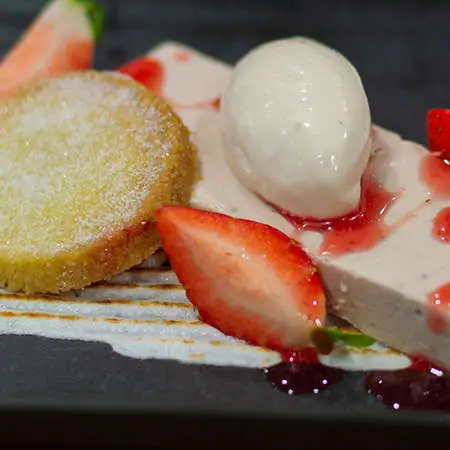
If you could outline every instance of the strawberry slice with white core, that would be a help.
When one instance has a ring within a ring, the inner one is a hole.
[[[157,227],[162,236],[162,245],[167,254],[173,269],[186,290],[187,297],[197,308],[202,319],[224,333],[244,340],[252,344],[279,350],[296,349],[308,343],[311,330],[323,322],[325,315],[325,302],[324,293],[317,269],[298,243],[279,231],[267,225],[252,221],[233,218],[222,214],[180,206],[164,206],[156,212]]]
[[[102,21],[102,10],[99,4],[92,0],[51,0],[0,63],[0,98],[6,96],[13,95],[18,88],[28,83],[45,77],[62,75],[69,72],[88,69],[92,67],[95,44],[101,31]]]

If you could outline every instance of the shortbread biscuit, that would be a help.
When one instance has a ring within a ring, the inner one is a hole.
[[[160,245],[160,238],[154,225],[154,211],[164,204],[188,204],[196,174],[197,162],[196,153],[189,139],[189,132],[180,119],[164,101],[139,84],[121,75],[90,71],[45,80],[24,89],[0,104],[0,286],[13,290],[54,293],[83,287],[118,274],[148,258]]]

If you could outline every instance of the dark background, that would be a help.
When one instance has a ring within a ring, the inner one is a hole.
[[[69,442],[60,435],[65,432],[72,442],[85,443],[168,445],[216,447],[250,445],[266,448],[285,448],[289,439],[297,439],[299,447],[305,439],[309,441],[307,448],[342,447],[358,443],[366,448],[375,448],[388,443],[394,436],[410,448],[416,448],[422,437],[430,444],[449,423],[447,415],[432,416],[392,414],[365,394],[360,374],[350,374],[340,386],[316,398],[291,398],[271,390],[257,371],[199,366],[183,366],[175,362],[133,360],[114,354],[107,346],[76,342],[64,342],[28,337],[0,337],[0,415],[4,441],[43,442]],[[375,122],[399,132],[407,138],[425,143],[425,114],[428,107],[450,106],[450,1],[264,0],[118,0],[102,2],[108,7],[107,27],[97,54],[97,68],[114,68],[146,51],[161,40],[178,40],[229,62],[234,62],[252,47],[264,41],[297,34],[313,37],[343,52],[358,69],[366,86]],[[45,2],[37,0],[0,0],[0,50],[3,54],[20,34]]]
[[[444,0],[220,0],[103,0],[109,11],[107,29],[98,51],[97,68],[113,68],[134,56],[144,53],[155,44],[164,39],[178,40],[232,63],[252,47],[264,41],[297,34],[310,36],[336,48],[349,58],[358,69],[365,84],[372,107],[374,120],[383,126],[394,129],[409,138],[425,142],[424,117],[427,108],[448,105],[450,90],[450,1]],[[45,2],[41,0],[0,0],[0,50],[5,51],[19,35],[35,13]]]

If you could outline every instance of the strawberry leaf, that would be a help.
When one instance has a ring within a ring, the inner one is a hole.
[[[356,330],[342,329],[335,327],[318,327],[313,330],[311,334],[311,340],[319,353],[326,355],[331,353],[336,343],[341,343],[353,347],[363,348],[372,345],[375,341],[373,338]]]
[[[83,7],[86,14],[89,20],[91,27],[94,40],[96,43],[100,40],[103,30],[104,14],[104,10],[98,2],[94,0],[74,0],[74,3],[79,4]]]

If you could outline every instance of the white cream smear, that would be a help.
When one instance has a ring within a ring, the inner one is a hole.
[[[34,335],[52,338],[102,342],[111,346],[114,351],[129,357],[144,359],[149,358],[168,359],[191,363],[260,368],[281,362],[277,352],[250,345],[228,336],[200,321],[194,308],[188,301],[174,273],[165,267],[166,258],[161,251],[142,264],[109,281],[63,296],[51,296],[16,294],[0,291],[0,334]],[[197,206],[267,223],[289,233],[293,231],[292,226],[238,182],[226,163],[219,123],[219,114],[211,109],[194,108],[177,110],[192,131],[193,139],[198,147],[203,177],[195,187],[193,203]],[[179,44],[164,43],[148,54],[163,62],[167,72],[166,95],[180,104],[201,103],[222,95],[231,74],[230,67]],[[377,343],[366,349],[339,347],[330,355],[319,358],[325,364],[350,370],[393,369],[408,367],[410,359]],[[175,56],[181,52],[191,55],[190,60],[181,62]]]
[[[58,296],[48,295],[29,295],[0,291],[0,334],[34,335],[50,338],[100,342],[110,345],[115,352],[129,357],[141,359],[170,359],[182,362],[254,368],[267,367],[281,362],[280,353],[254,346],[225,335],[199,320],[196,311],[186,298],[184,289],[179,284],[175,274],[164,266],[166,259],[163,252],[159,252],[141,265],[122,274],[110,281],[89,287],[80,291]],[[323,362],[331,366],[354,370],[384,367],[389,368],[408,367],[409,359],[382,346],[376,345],[362,351],[339,347],[330,355],[322,357]]]
[[[194,308],[186,298],[184,290],[171,270],[165,267],[166,256],[160,251],[139,266],[128,271],[108,282],[97,284],[82,290],[63,295],[36,295],[17,294],[0,289],[0,334],[32,335],[50,338],[100,342],[110,345],[114,351],[125,356],[141,359],[170,359],[182,362],[254,368],[267,367],[281,362],[280,354],[271,350],[249,345],[232,337],[226,336],[214,328],[200,321]],[[330,355],[321,358],[328,365],[350,370],[366,369],[384,367],[389,368],[408,367],[409,359],[382,346],[376,345],[362,351],[339,347]]]

